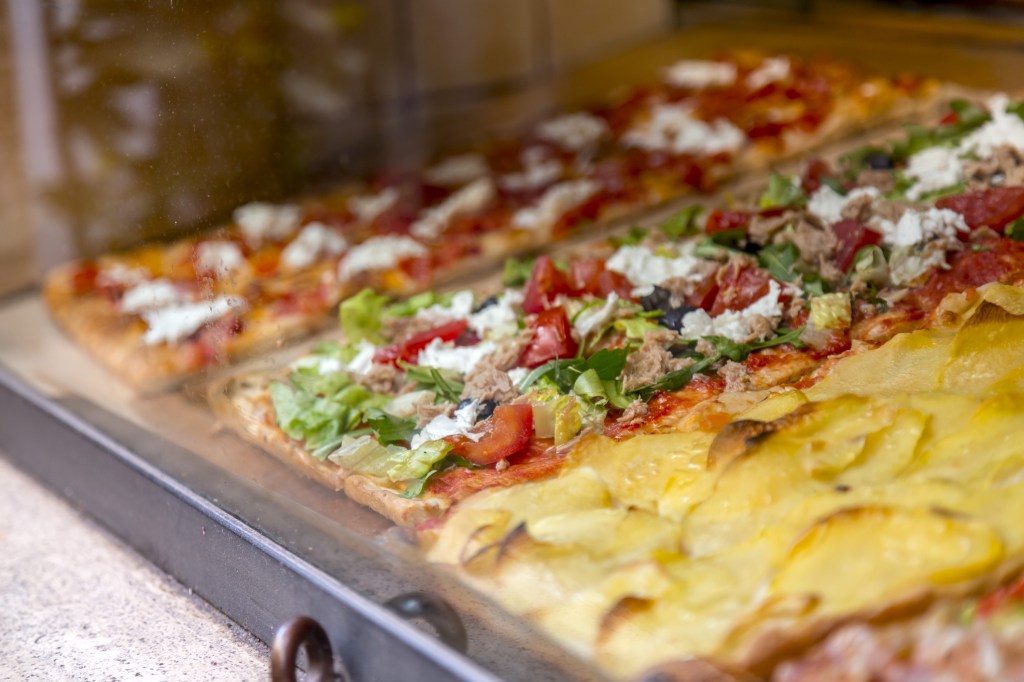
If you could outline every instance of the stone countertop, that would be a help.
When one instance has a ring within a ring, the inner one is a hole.
[[[269,676],[269,654],[265,645],[147,561],[0,456],[0,615],[0,667],[7,679],[46,680],[185,680],[199,682],[222,680],[266,680]]]

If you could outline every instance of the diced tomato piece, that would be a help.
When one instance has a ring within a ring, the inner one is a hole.
[[[714,276],[708,277],[696,286],[693,291],[687,299],[686,303],[691,306],[698,307],[706,311],[711,311],[720,288]]]
[[[827,162],[820,158],[814,158],[808,164],[801,178],[801,186],[804,192],[808,195],[812,194],[820,188],[822,183],[821,179],[832,172]]]
[[[981,242],[980,246],[992,247],[977,251],[966,249],[952,256],[949,269],[936,269],[925,285],[911,292],[910,297],[921,310],[931,310],[950,292],[962,292],[992,282],[1010,283],[1024,280],[1024,243],[1007,238],[995,238]]]
[[[541,312],[557,295],[570,293],[570,284],[565,274],[558,270],[551,258],[547,256],[541,256],[536,261],[530,278],[525,287],[523,309],[528,315]]]
[[[96,289],[99,269],[95,262],[91,261],[84,261],[74,269],[70,277],[70,284],[73,295],[81,295],[90,293]]]
[[[948,126],[957,124],[960,120],[959,114],[955,111],[950,111],[940,119],[940,125],[944,126]]]
[[[523,450],[529,445],[533,430],[533,410],[530,404],[510,404],[496,407],[492,416],[483,422],[473,433],[483,435],[476,441],[464,435],[450,436],[446,440],[452,444],[452,452],[476,464],[486,466],[508,458]]]
[[[975,229],[985,226],[1001,233],[1007,225],[1024,214],[1024,187],[1017,187],[1000,187],[968,192],[958,195],[940,198],[936,203],[937,207],[950,209],[961,214],[969,227]]]
[[[569,294],[573,296],[580,296],[588,294],[597,297],[607,297],[614,292],[621,298],[627,299],[631,297],[633,286],[629,279],[620,273],[607,270],[604,260],[598,259],[579,259],[571,262],[568,280],[570,288]]]
[[[604,260],[598,259],[577,259],[570,262],[569,279],[572,295],[577,296],[589,293],[597,295],[600,289],[600,275],[606,271]]]
[[[626,276],[618,272],[614,271],[606,270],[599,275],[598,290],[595,295],[606,298],[612,293],[616,293],[621,299],[631,299],[634,286]]]
[[[746,230],[753,216],[752,212],[745,211],[713,209],[708,215],[705,230],[707,234],[714,234],[736,229],[742,229]]]
[[[881,238],[880,234],[868,228],[859,221],[850,219],[843,219],[832,225],[832,229],[838,240],[835,260],[837,267],[844,272],[849,269],[857,252],[865,246],[878,244]]]
[[[399,361],[415,364],[421,351],[435,339],[439,339],[443,342],[454,341],[467,329],[469,323],[465,320],[454,320],[437,327],[415,334],[405,341],[378,349],[374,356],[374,362],[382,364],[395,364]]]
[[[719,291],[710,312],[713,317],[725,312],[742,310],[768,293],[771,276],[765,271],[755,267],[745,267],[734,264],[730,264],[726,269],[724,275],[720,278]]]
[[[533,368],[551,360],[574,357],[579,345],[572,335],[572,328],[564,308],[559,306],[542,311],[530,324],[530,328],[534,333],[533,338],[518,360],[518,366]]]

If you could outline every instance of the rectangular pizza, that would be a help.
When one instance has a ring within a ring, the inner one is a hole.
[[[852,151],[835,164],[809,158],[799,175],[773,175],[750,206],[689,207],[662,224],[586,247],[571,257],[509,263],[502,288],[419,294],[398,301],[368,288],[340,304],[343,336],[326,339],[281,371],[238,375],[210,388],[211,405],[229,426],[291,465],[412,530],[429,561],[437,562],[619,679],[903,679],[902,673],[999,680],[1020,669],[1019,616],[1013,616],[1024,562],[1024,449],[1024,104],[997,94],[982,104],[956,100],[934,127],[911,126],[904,138]],[[942,628],[948,645],[946,658],[929,652],[930,628]],[[978,614],[962,623],[950,619],[973,604]]]
[[[256,202],[238,208],[230,225],[168,244],[156,244],[63,266],[48,274],[44,295],[56,321],[81,345],[128,382],[144,390],[159,390],[195,373],[301,336],[329,321],[338,303],[366,287],[395,296],[422,291],[525,249],[539,247],[581,228],[595,229],[611,220],[692,192],[712,189],[722,181],[891,117],[925,109],[935,100],[936,82],[912,77],[869,77],[847,64],[833,60],[737,53],[713,60],[684,60],[667,67],[657,83],[623,89],[593,109],[554,116],[533,126],[517,139],[493,141],[472,152],[447,156],[415,174],[381,176],[328,195],[284,205]]]

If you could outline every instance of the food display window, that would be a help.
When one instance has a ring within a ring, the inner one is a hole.
[[[1024,338],[1024,4],[1013,2],[700,2],[660,0],[232,0],[218,3],[0,0],[0,453],[52,487],[263,641],[273,642],[278,677],[304,645],[310,670],[333,656],[354,680],[739,679],[1014,679],[1024,675],[1021,511]]]

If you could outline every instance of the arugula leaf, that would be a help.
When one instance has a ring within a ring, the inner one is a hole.
[[[595,371],[598,377],[604,381],[617,379],[625,365],[628,354],[628,350],[624,348],[616,349],[603,349],[598,351],[586,361],[586,369]]]
[[[830,292],[831,288],[826,281],[821,278],[818,274],[811,273],[803,275],[803,290],[808,294],[812,296],[820,296]]]
[[[892,200],[895,199],[901,199],[905,197],[906,193],[915,183],[913,179],[908,177],[899,171],[894,171],[893,176],[894,183],[892,189],[884,195],[886,199]]]
[[[442,459],[434,463],[430,470],[421,477],[411,482],[401,494],[401,498],[412,499],[421,496],[431,478],[441,472],[457,467],[461,467],[473,469],[477,469],[481,467],[460,456],[449,453]]]
[[[503,284],[507,287],[515,287],[524,285],[530,279],[534,265],[534,258],[529,258],[519,259],[511,258],[505,261],[502,278]]]
[[[1024,101],[1019,102],[1008,103],[1006,107],[1006,111],[1016,115],[1024,121]]]
[[[792,243],[771,244],[764,247],[758,252],[757,257],[759,265],[769,271],[772,276],[781,281],[790,282],[794,281],[798,275],[793,269],[800,255],[798,247]]]
[[[1024,241],[1024,218],[1019,218],[1008,225],[1005,229],[1004,235],[1016,241]]]
[[[738,244],[746,237],[746,231],[742,228],[733,228],[735,229],[724,230],[709,236],[710,241],[715,244],[728,248],[737,248]]]
[[[357,342],[364,339],[377,344],[382,343],[383,339],[378,332],[381,327],[381,317],[388,298],[377,294],[371,289],[367,288],[341,303],[339,310],[339,315],[341,326],[349,342]]]
[[[804,328],[800,327],[792,330],[788,330],[779,335],[764,341],[742,344],[722,336],[708,336],[704,338],[714,346],[716,353],[715,360],[725,357],[735,362],[742,362],[751,352],[788,343],[792,344],[798,347],[802,347],[803,343],[798,340]]]
[[[696,235],[700,232],[700,227],[698,223],[700,217],[703,213],[704,209],[701,205],[693,205],[687,207],[678,213],[668,219],[659,226],[662,233],[671,238],[679,238]]]
[[[409,442],[416,430],[417,420],[412,417],[406,418],[398,417],[377,408],[366,412],[365,420],[370,428],[377,437],[378,442],[384,445],[401,442]]]
[[[668,373],[654,382],[635,390],[642,400],[648,400],[656,391],[664,391],[671,392],[682,388],[688,384],[694,375],[711,366],[719,358],[715,357],[706,357],[685,368]]]
[[[647,230],[633,225],[625,235],[617,235],[609,238],[609,243],[616,247],[628,245],[639,245],[647,235]]]
[[[821,184],[828,187],[841,196],[846,196],[846,191],[842,184],[837,180],[833,178],[822,176],[820,179]]]
[[[405,370],[407,378],[416,382],[416,389],[422,389],[433,390],[438,396],[450,402],[457,403],[461,400],[461,395],[464,385],[451,373],[434,368],[415,365],[400,361],[399,365]]]
[[[958,183],[923,194],[918,197],[916,201],[923,202],[929,202],[945,196],[959,194],[966,190],[966,182],[960,181]]]
[[[770,177],[765,191],[759,198],[758,203],[761,209],[766,209],[780,207],[793,207],[806,205],[807,197],[803,191],[798,177],[773,173]]]

